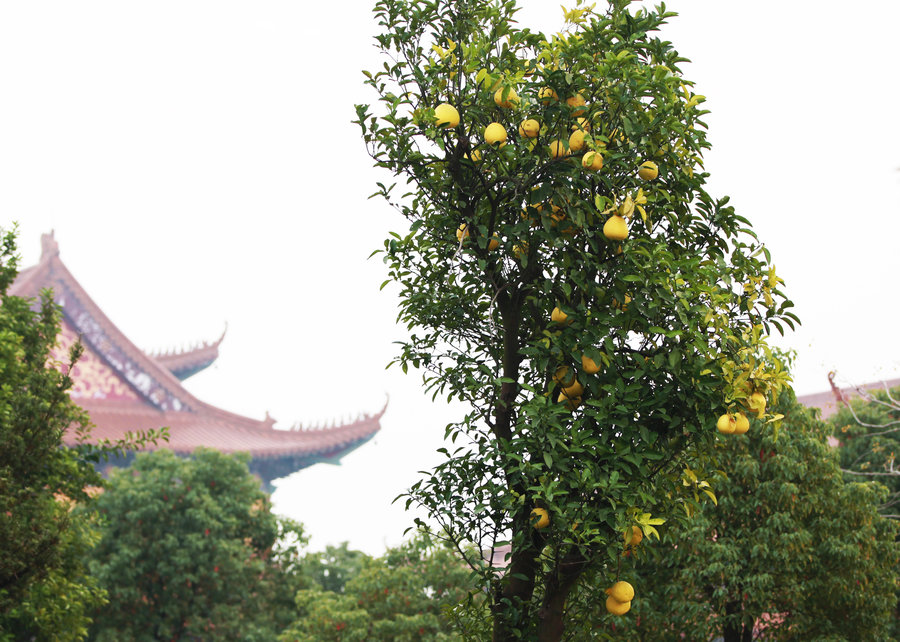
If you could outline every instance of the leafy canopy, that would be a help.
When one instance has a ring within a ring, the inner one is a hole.
[[[101,541],[92,554],[91,571],[109,594],[110,604],[95,621],[94,634],[97,640],[135,641],[167,639],[245,640],[272,640],[290,620],[292,597],[299,585],[296,547],[304,540],[300,525],[272,514],[269,499],[247,468],[247,454],[229,456],[210,449],[198,449],[190,459],[183,459],[166,450],[138,454],[130,468],[112,471],[107,490],[96,502],[105,521]]]

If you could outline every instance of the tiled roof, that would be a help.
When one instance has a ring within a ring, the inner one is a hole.
[[[42,255],[39,264],[21,271],[9,294],[35,298],[43,288],[53,288],[55,301],[62,307],[63,321],[60,342],[62,348],[80,337],[85,347],[85,355],[72,372],[74,382],[73,399],[88,411],[96,427],[92,434],[94,439],[118,440],[128,431],[169,427],[170,442],[158,445],[187,455],[200,446],[214,447],[224,452],[248,451],[254,460],[283,460],[281,465],[267,467],[282,474],[324,459],[334,460],[368,440],[380,429],[380,420],[386,407],[376,414],[367,414],[347,424],[315,429],[274,429],[275,420],[267,416],[264,420],[256,420],[222,410],[201,401],[188,392],[170,370],[171,363],[146,354],[134,345],[106,316],[84,291],[59,258],[59,249],[51,234],[42,236]],[[208,357],[211,349],[217,351],[220,340],[214,344],[203,346],[201,350]],[[194,352],[181,354],[185,363],[200,356]]]
[[[859,397],[859,390],[870,391],[883,390],[885,385],[890,389],[900,386],[900,378],[881,382],[874,382],[855,387],[840,388],[834,387],[830,390],[798,396],[797,401],[807,407],[815,407],[821,410],[820,417],[825,420],[837,413],[843,403],[836,397],[840,394],[843,399],[848,400]],[[828,381],[833,381],[831,376]]]

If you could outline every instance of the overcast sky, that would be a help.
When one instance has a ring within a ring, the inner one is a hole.
[[[375,67],[371,2],[307,3],[290,0],[33,1],[0,3],[0,225],[18,221],[24,266],[37,262],[40,234],[54,229],[64,263],[104,311],[142,349],[164,349],[216,337],[229,325],[218,363],[186,383],[193,394],[222,408],[261,419],[267,410],[284,426],[347,419],[361,412],[375,412],[391,397],[380,435],[336,466],[318,465],[282,481],[274,496],[276,509],[307,524],[315,549],[344,540],[373,554],[398,541],[412,517],[389,502],[434,462],[445,424],[461,415],[462,409],[425,397],[418,377],[384,369],[404,332],[395,324],[396,294],[377,289],[386,276],[381,262],[367,259],[389,230],[403,228],[403,220],[379,200],[367,200],[377,178],[353,120],[353,103],[372,101],[359,70]],[[795,387],[799,393],[825,390],[830,368],[844,384],[900,376],[897,281],[900,222],[900,140],[896,36],[900,4],[891,0],[865,3],[675,0],[667,8],[680,12],[663,33],[687,59],[686,75],[708,99],[711,152],[706,156],[712,194],[729,196],[767,244],[804,326],[779,344],[796,349]],[[552,34],[562,25],[559,3],[531,0],[522,3],[521,24]]]

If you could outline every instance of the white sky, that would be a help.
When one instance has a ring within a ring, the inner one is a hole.
[[[159,0],[155,2],[33,0],[0,3],[0,225],[19,221],[23,266],[37,262],[40,234],[54,228],[63,260],[92,297],[139,347],[154,350],[216,337],[229,324],[217,365],[189,380],[188,388],[203,400],[258,419],[268,410],[283,427],[377,411],[391,395],[381,434],[337,466],[317,465],[282,482],[274,496],[276,509],[307,524],[315,550],[344,540],[373,554],[397,542],[413,518],[389,502],[434,463],[445,425],[462,411],[424,396],[417,376],[384,369],[404,331],[395,325],[396,295],[377,288],[386,275],[380,260],[366,258],[403,220],[379,200],[367,200],[377,178],[353,120],[353,103],[371,101],[359,69],[376,67],[370,0],[333,4],[275,0]],[[804,326],[779,344],[798,350],[795,378],[798,393],[824,390],[829,368],[845,383],[899,376],[900,362],[896,285],[900,223],[900,92],[895,64],[900,2],[868,1],[853,9],[839,2],[675,0],[667,6],[681,13],[663,33],[687,59],[686,75],[708,99],[712,152],[706,156],[712,194],[729,194],[769,247]],[[527,0],[519,23],[550,33],[562,25],[558,2]]]

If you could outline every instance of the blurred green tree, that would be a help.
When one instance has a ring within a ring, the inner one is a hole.
[[[895,460],[900,451],[900,387],[893,390],[860,391],[863,396],[850,399],[850,408],[843,404],[836,414],[829,418],[833,434],[840,444],[840,464],[845,473],[847,479],[872,480],[882,483],[890,490],[890,494],[880,508],[881,513],[893,519],[900,518],[897,506],[900,502],[900,468]]]
[[[783,393],[776,410],[786,416],[779,432],[762,425],[741,437],[722,444],[723,479],[717,483],[718,506],[707,505],[687,524],[663,528],[662,542],[636,547],[637,566],[630,575],[640,596],[633,606],[634,619],[616,618],[602,628],[622,640],[675,641],[685,632],[693,639],[706,640],[721,636],[727,642],[743,642],[755,639],[805,641],[875,641],[891,639],[890,628],[896,601],[897,563],[900,547],[896,541],[898,524],[879,515],[877,508],[885,495],[884,487],[870,483],[846,483],[837,464],[838,453],[826,443],[829,426],[797,403],[791,391]]]
[[[299,591],[296,597],[298,616],[294,622],[280,637],[281,642],[324,642],[334,640],[344,642],[439,642],[459,639],[450,632],[455,608],[469,596],[470,572],[458,554],[421,535],[398,547],[388,550],[384,556],[374,559],[365,556],[353,559],[362,561],[355,573],[346,580],[342,594],[319,587]]]
[[[198,449],[189,460],[165,450],[138,454],[130,468],[112,471],[106,491],[97,499],[97,507],[104,520],[101,541],[92,553],[91,571],[108,593],[110,604],[98,613],[92,631],[97,640],[118,642],[181,639],[271,641],[290,621],[293,610],[292,597],[303,583],[298,568],[298,547],[305,541],[300,525],[272,514],[269,498],[247,469],[248,455],[226,455],[210,449]]]

